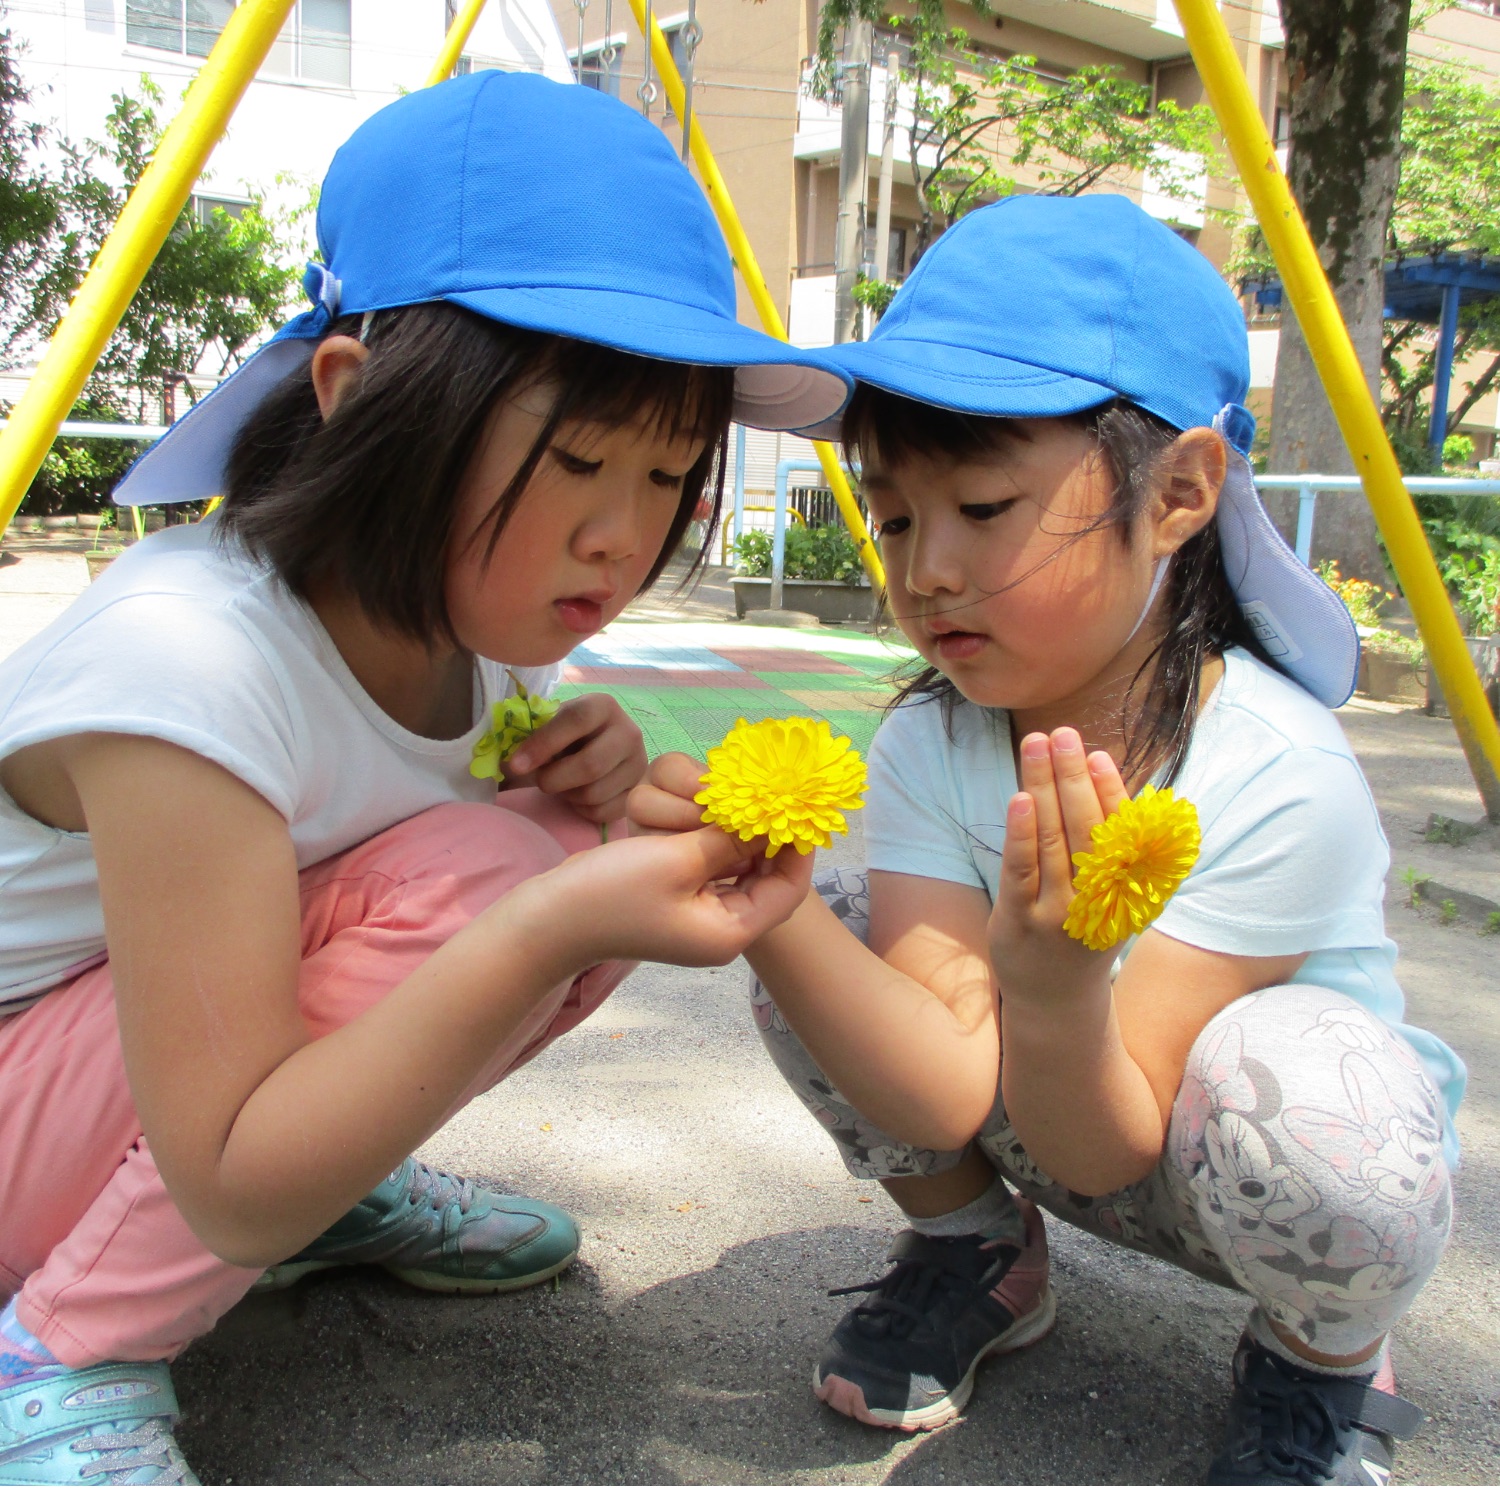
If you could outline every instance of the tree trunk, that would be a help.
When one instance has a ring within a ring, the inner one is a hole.
[[[1291,109],[1290,183],[1332,285],[1373,394],[1378,403],[1383,322],[1383,261],[1387,225],[1397,184],[1406,52],[1411,0],[1282,0]],[[1294,316],[1285,308],[1274,385],[1270,468],[1276,472],[1354,473],[1353,466]],[[1337,559],[1345,575],[1385,582],[1387,576],[1377,544],[1373,515],[1359,497],[1320,496],[1312,549],[1313,560]],[[1295,516],[1295,493],[1270,498],[1276,519],[1290,535]]]

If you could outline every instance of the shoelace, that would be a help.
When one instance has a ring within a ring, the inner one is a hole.
[[[471,1204],[474,1190],[473,1184],[458,1175],[430,1167],[418,1161],[414,1165],[414,1169],[409,1195],[409,1204],[416,1206],[428,1201],[440,1212],[456,1199],[461,1212],[467,1212]]]
[[[898,1261],[885,1275],[871,1282],[828,1291],[830,1298],[868,1292],[877,1294],[855,1312],[867,1335],[904,1339],[943,1301],[957,1299],[969,1285],[969,1280],[940,1266],[913,1261]]]
[[[149,1418],[133,1431],[85,1435],[69,1445],[75,1453],[99,1452],[105,1456],[82,1465],[78,1477],[86,1479],[102,1474],[111,1475],[109,1482],[115,1484],[128,1482],[125,1477],[147,1467],[161,1470],[160,1477],[150,1481],[157,1485],[178,1485],[191,1477],[183,1456],[172,1447],[170,1422],[163,1418]]]
[[[1336,1472],[1331,1459],[1341,1446],[1341,1439],[1354,1425],[1334,1409],[1315,1386],[1283,1382],[1278,1378],[1272,1383],[1242,1392],[1256,1408],[1261,1436],[1260,1455],[1268,1472],[1300,1484],[1327,1482]]]

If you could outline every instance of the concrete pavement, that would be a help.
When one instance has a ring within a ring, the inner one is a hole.
[[[911,1439],[860,1428],[821,1409],[808,1390],[809,1367],[825,1333],[847,1305],[824,1292],[873,1277],[898,1218],[879,1192],[845,1177],[826,1138],[780,1083],[749,1022],[743,963],[718,971],[642,968],[597,1016],[457,1118],[425,1148],[425,1160],[568,1205],[585,1226],[582,1261],[557,1287],[488,1300],[429,1298],[375,1272],[329,1273],[282,1294],[247,1301],[176,1364],[184,1449],[206,1483],[1194,1483],[1215,1447],[1245,1299],[1050,1222],[1059,1325],[1042,1345],[986,1367],[963,1423]],[[1459,1123],[1466,1150],[1453,1248],[1395,1342],[1401,1388],[1430,1418],[1397,1459],[1402,1482],[1500,1482],[1500,941],[1428,904],[1411,909],[1394,877],[1387,910],[1413,1019],[1440,1032],[1467,1058],[1474,1081]],[[866,693],[882,646],[851,635],[778,640],[689,604],[690,626],[667,626],[654,600],[605,634],[585,668],[624,671],[744,672],[762,683],[621,682],[619,688],[654,694],[669,733],[707,736],[739,700],[745,713],[776,695]],[[1457,855],[1493,873],[1496,855],[1421,842],[1428,812],[1473,822],[1481,813],[1448,724],[1357,702],[1340,715],[1370,777],[1395,849],[1395,876],[1410,862],[1435,879]],[[64,565],[30,555],[0,573],[0,652],[41,627],[69,593]],[[809,663],[814,683],[773,680],[789,665],[731,653],[807,649],[846,672]],[[677,665],[643,662],[654,642],[679,651]],[[857,829],[834,858],[861,862]],[[717,667],[682,652],[728,652]],[[696,704],[673,693],[719,694]]]

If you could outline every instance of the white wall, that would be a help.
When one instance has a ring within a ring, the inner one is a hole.
[[[261,76],[250,87],[199,185],[205,193],[235,198],[260,189],[274,202],[288,202],[298,194],[293,187],[277,190],[276,178],[289,174],[307,186],[320,182],[336,149],[361,122],[402,93],[421,87],[441,45],[445,21],[443,0],[352,0],[350,88]],[[5,23],[23,46],[19,65],[33,96],[31,112],[77,144],[101,137],[113,93],[137,90],[141,75],[150,75],[164,90],[169,118],[200,61],[125,42],[125,0],[30,0],[6,8]],[[490,0],[465,51],[481,64],[539,72],[563,80],[571,78],[563,43],[546,0]]]

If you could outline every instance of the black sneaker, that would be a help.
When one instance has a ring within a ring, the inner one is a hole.
[[[1415,1405],[1376,1387],[1371,1378],[1316,1374],[1288,1363],[1244,1334],[1234,1356],[1234,1387],[1225,1446],[1208,1470],[1207,1482],[1216,1485],[1388,1485],[1391,1476],[1395,1438],[1411,1438],[1421,1425],[1422,1413]]]
[[[1049,1287],[1046,1237],[1040,1213],[1027,1201],[1018,1199],[1027,1231],[1026,1246],[989,1242],[979,1235],[936,1238],[909,1229],[896,1237],[889,1253],[892,1268],[877,1281],[829,1294],[873,1293],[837,1325],[814,1370],[815,1395],[838,1412],[870,1425],[909,1431],[934,1429],[957,1417],[971,1395],[976,1367],[985,1356],[1026,1347],[1043,1337],[1055,1322],[1056,1302]]]

